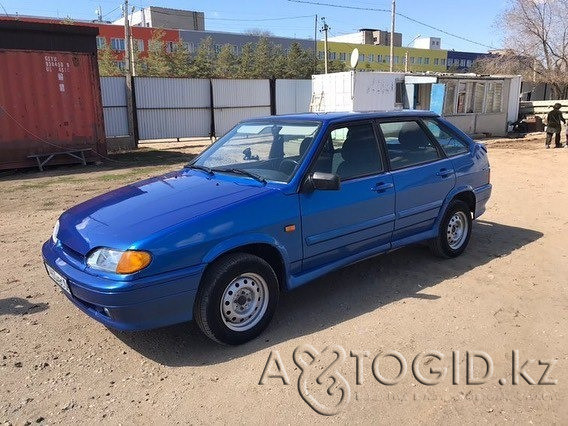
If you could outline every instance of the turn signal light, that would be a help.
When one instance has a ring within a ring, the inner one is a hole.
[[[150,264],[151,260],[151,256],[149,253],[142,251],[126,250],[122,255],[120,259],[116,268],[116,273],[121,274],[130,274],[139,271],[143,269]]]

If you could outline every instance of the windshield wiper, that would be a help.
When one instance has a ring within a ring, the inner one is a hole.
[[[189,168],[191,168],[200,170],[205,172],[210,175],[214,175],[214,171],[210,168],[208,167],[190,163],[189,163],[184,167]]]
[[[233,174],[238,174],[250,177],[262,183],[266,184],[266,182],[267,182],[265,178],[257,174],[243,169],[239,169],[235,168],[226,169],[222,168],[224,169],[213,169],[213,171],[226,172],[235,173]]]

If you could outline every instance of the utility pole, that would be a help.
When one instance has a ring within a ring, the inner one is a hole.
[[[390,35],[390,65],[389,69],[392,73],[394,69],[394,43],[395,23],[396,5],[395,0],[392,0],[391,28]]]
[[[100,5],[99,5],[95,11],[95,14],[96,12],[98,22],[102,22],[103,17],[102,14],[102,9]]]
[[[123,8],[124,21],[125,37],[124,56],[125,74],[126,88],[127,110],[128,131],[130,139],[130,147],[132,148],[136,147],[138,142],[135,138],[134,133],[134,110],[133,89],[132,85],[133,83],[131,61],[132,52],[131,41],[128,0],[125,0]]]
[[[409,54],[407,50],[405,53],[405,72],[408,73],[409,68],[408,66]]]
[[[318,20],[318,16],[316,13],[315,17],[314,28],[314,67],[313,74],[317,73],[318,56],[317,41],[317,34]]]
[[[328,47],[327,49],[328,43],[328,32],[331,27],[328,26],[325,20],[325,17],[322,17],[321,19],[323,23],[323,28],[319,31],[324,32],[324,57],[325,55],[324,62],[324,73],[327,74],[328,72]]]

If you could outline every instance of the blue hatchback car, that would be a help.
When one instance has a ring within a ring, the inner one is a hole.
[[[304,114],[254,119],[242,122],[179,171],[129,185],[84,202],[63,213],[56,224],[51,238],[42,247],[47,272],[76,306],[95,319],[112,328],[130,330],[154,328],[194,319],[207,336],[220,343],[239,344],[254,338],[266,327],[275,311],[280,292],[294,289],[337,268],[420,241],[428,241],[435,255],[451,258],[461,254],[469,242],[473,220],[483,213],[491,193],[490,172],[486,149],[449,123],[431,112],[400,111],[396,112]]]

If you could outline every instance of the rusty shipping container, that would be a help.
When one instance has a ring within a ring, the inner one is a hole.
[[[97,159],[95,152],[105,156],[106,146],[97,59],[96,37],[99,31],[96,27],[25,22],[14,20],[0,20],[0,169],[27,167],[36,165],[35,159],[28,156],[84,149],[92,149],[85,152],[87,159]],[[58,155],[48,164],[53,164],[78,161],[66,155]]]

